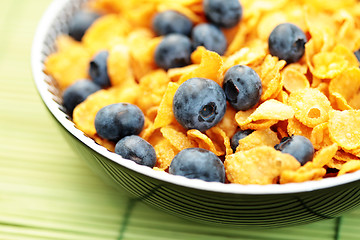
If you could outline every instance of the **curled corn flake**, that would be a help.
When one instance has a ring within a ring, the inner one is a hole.
[[[337,160],[347,162],[347,161],[356,160],[360,160],[360,158],[355,155],[352,154],[344,151],[342,150],[338,150],[340,151],[337,151],[334,157]]]
[[[178,151],[180,151],[187,148],[197,147],[198,145],[192,140],[187,137],[186,134],[176,129],[175,127],[171,126],[161,127],[160,132],[162,133],[163,137],[167,139]]]
[[[103,146],[110,151],[113,152],[115,151],[115,143],[113,142],[102,138],[97,135],[96,134],[93,138],[96,143],[98,143],[98,144]]]
[[[239,151],[234,154],[226,156],[226,158],[224,163],[228,180],[232,183],[247,184],[272,184],[277,183],[279,177],[282,172],[286,170],[295,170],[300,167],[300,163],[295,158],[288,154],[285,154],[276,150],[272,147],[264,146],[259,146],[246,151]]]
[[[311,138],[312,128],[310,128],[303,124],[295,118],[292,118],[288,120],[287,130],[289,135],[301,135],[308,138],[309,139]]]
[[[88,78],[88,71],[91,55],[85,47],[80,43],[79,43],[67,36],[62,36],[58,38],[56,44],[58,48],[58,51],[52,54],[46,59],[45,64],[45,72],[50,75],[55,79],[56,79],[60,89],[64,90],[78,80]]]
[[[199,147],[210,151],[217,155],[218,156],[224,155],[224,151],[221,150],[220,146],[219,146],[214,142],[205,134],[196,129],[191,129],[187,131],[187,136],[191,139],[198,143]]]
[[[329,128],[330,138],[335,142],[342,148],[346,150],[350,150],[360,148],[360,110],[348,110],[340,111],[332,110],[329,114],[330,117],[328,126]]]
[[[328,113],[331,109],[330,103],[327,97],[317,89],[309,88],[298,90],[291,93],[288,100],[288,104],[293,108],[295,112],[295,116],[300,122],[309,127],[313,127],[324,122],[328,121],[329,118]]]
[[[338,160],[334,158],[333,159],[325,165],[329,168],[340,170],[343,165],[344,163],[345,165],[346,161]]]
[[[171,81],[175,82],[179,81],[180,77],[185,74],[189,74],[189,72],[191,72],[198,68],[199,65],[197,64],[192,64],[187,66],[179,68],[172,68],[167,71],[168,76],[171,80]]]
[[[351,160],[347,162],[343,164],[343,165],[340,169],[338,175],[338,176],[342,175],[346,173],[349,173],[354,172],[360,170],[360,161],[358,160]]]
[[[233,136],[235,133],[238,127],[237,122],[236,124],[235,118],[236,110],[228,106],[227,105],[227,109],[223,118],[217,125],[217,127],[221,128],[226,134],[228,136]]]
[[[206,50],[202,50],[201,60],[200,64],[196,69],[181,76],[178,83],[180,84],[191,78],[197,77],[200,78],[205,78],[213,80],[219,84],[220,85],[222,85],[222,79],[219,78],[220,70],[223,64],[223,61],[220,55],[215,52],[210,51]],[[203,49],[205,48],[201,46],[197,48]]]
[[[348,61],[341,55],[336,54],[338,53],[332,52],[320,52],[313,57],[314,67],[314,69],[313,74],[317,77],[321,79],[330,79],[335,77],[339,75],[343,71],[345,70],[348,65]]]
[[[268,129],[260,130],[255,131],[250,134],[244,138],[239,140],[239,144],[237,148],[236,147],[236,152],[249,150],[255,147],[261,146],[265,146],[274,147],[275,145],[280,143],[280,141],[278,138],[276,133],[274,132],[269,128]]]
[[[158,111],[157,115],[154,121],[154,129],[164,127],[172,123],[175,119],[173,112],[172,103],[173,105],[173,98],[177,89],[178,89],[179,85],[175,83],[170,82],[167,87],[166,91],[161,101]]]
[[[323,168],[309,168],[305,165],[300,168],[296,170],[286,170],[281,173],[280,178],[280,182],[281,184],[292,183],[308,181],[321,179],[326,174],[326,170]]]
[[[301,89],[308,88],[310,85],[308,80],[304,74],[297,70],[290,68],[285,68],[285,69],[282,74],[283,74],[283,79],[284,87],[287,91],[292,92]]]
[[[281,120],[285,120],[293,117],[294,113],[293,109],[289,106],[278,101],[273,99],[271,99],[264,102],[255,109],[251,109],[246,111],[239,111],[235,116],[236,121],[241,128],[246,126],[251,123],[256,123],[259,121],[273,120],[275,123]]]
[[[172,160],[179,151],[175,148],[172,145],[167,139],[162,139],[164,140],[159,141],[154,147],[156,153],[157,159],[155,167],[159,168],[157,169],[166,170],[170,165]]]
[[[132,70],[130,66],[130,60],[129,49],[126,45],[121,44],[117,45],[116,45],[109,50],[109,55],[107,61],[107,67],[108,73],[110,80],[112,86],[119,86],[123,85],[134,84],[136,83],[134,77]]]
[[[225,148],[225,154],[228,155],[232,154],[233,152],[232,147],[231,149],[230,139],[224,130],[217,126],[214,127],[206,131],[206,133],[213,141],[217,142],[219,146],[224,146]],[[222,140],[222,143],[219,141]]]
[[[312,162],[314,167],[320,168],[324,166],[330,162],[337,152],[338,150],[338,145],[335,143],[331,145],[323,148],[316,152]]]
[[[331,81],[329,87],[329,91],[332,98],[336,103],[337,107],[341,110],[347,110],[360,108],[360,71],[358,67],[349,68],[336,78]]]
[[[88,48],[91,53],[94,54],[101,50],[107,49],[111,49],[114,43],[124,43],[126,37],[130,32],[132,28],[131,24],[121,16],[117,14],[107,14],[97,19],[89,28],[85,33],[82,39],[82,41],[87,49]]]
[[[314,127],[312,131],[309,139],[310,139],[315,149],[319,149],[323,147],[331,145],[333,143],[331,139],[330,138],[328,126],[328,124],[329,123],[325,122]]]

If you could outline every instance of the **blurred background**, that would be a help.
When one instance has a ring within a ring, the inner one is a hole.
[[[212,240],[235,239],[308,239],[320,240],[341,239],[345,240],[360,239],[360,209],[355,210],[339,218],[296,227],[259,230],[209,226],[191,222],[166,214],[127,197],[123,193],[110,188],[89,170],[85,163],[78,159],[63,139],[37,94],[32,78],[30,64],[30,56],[32,40],[37,24],[51,0],[1,0],[0,5],[0,240],[60,239],[89,240],[95,239],[108,240],[124,240],[201,239]]]

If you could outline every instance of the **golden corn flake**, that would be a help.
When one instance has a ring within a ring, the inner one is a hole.
[[[298,120],[296,118],[292,118],[288,120],[287,130],[289,135],[301,135],[309,139],[311,138],[312,130],[312,128],[310,128],[303,124]]]
[[[336,160],[345,161],[345,162],[353,160],[360,160],[360,158],[355,155],[348,152],[343,151],[345,150],[340,150],[338,151],[337,151],[334,157]]]
[[[154,146],[155,151],[156,153],[157,159],[155,167],[160,168],[158,169],[167,170],[170,165],[172,160],[179,151],[175,148],[172,145],[167,139],[163,139],[155,145]]]
[[[320,168],[324,166],[330,162],[337,152],[338,150],[338,145],[335,143],[331,145],[323,148],[316,152],[312,162],[312,165],[315,167]]]
[[[348,110],[340,111],[332,110],[329,114],[330,117],[328,126],[331,139],[335,142],[342,148],[348,150],[357,149],[355,148],[360,148],[360,110]]]
[[[75,81],[88,78],[88,73],[89,63],[91,58],[90,54],[84,46],[71,38],[67,36],[62,36],[58,38],[56,44],[58,48],[58,51],[48,56],[45,62],[45,72],[50,75],[57,80],[59,87],[63,90],[74,83]]]
[[[227,179],[232,183],[245,184],[273,184],[277,183],[279,177],[282,172],[286,170],[295,170],[300,167],[300,163],[295,158],[288,154],[285,154],[276,150],[272,147],[264,146],[259,146],[246,151],[240,151],[226,157],[224,164],[225,166]]]
[[[328,128],[328,124],[329,123],[325,122],[314,127],[312,131],[309,139],[310,139],[315,149],[319,149],[323,147],[331,145],[333,142],[330,137]]]
[[[255,147],[261,146],[265,146],[274,147],[275,145],[280,143],[280,141],[278,138],[276,133],[274,132],[269,128],[268,129],[260,130],[255,131],[250,134],[244,138],[239,140],[239,144],[237,148],[236,147],[236,152],[249,150]]]
[[[297,70],[290,68],[285,68],[282,74],[283,74],[283,81],[284,87],[287,91],[292,92],[301,89],[308,88],[310,85],[308,80],[304,74]]]
[[[343,165],[340,169],[338,175],[338,176],[342,175],[346,173],[349,173],[354,172],[360,170],[360,161],[358,160],[351,160],[347,162],[343,164]]]
[[[233,136],[237,130],[238,126],[235,120],[236,109],[235,111],[235,109],[228,106],[224,116],[223,118],[216,126],[223,130],[226,134],[228,136]]]
[[[309,168],[304,165],[300,168],[296,170],[286,170],[282,172],[281,173],[280,178],[280,182],[281,184],[292,183],[308,181],[315,180],[319,180],[326,175],[326,170],[323,168]]]
[[[329,91],[332,98],[339,110],[360,109],[360,71],[358,67],[349,68],[336,78],[331,81],[329,87]]]
[[[187,148],[197,147],[198,146],[194,140],[188,138],[186,134],[182,132],[171,126],[161,127],[160,132],[162,133],[163,137],[167,139],[178,151],[180,151]]]
[[[254,123],[266,121],[275,122],[275,123],[281,120],[285,120],[293,117],[294,113],[293,109],[289,106],[278,101],[273,99],[269,99],[271,100],[266,101],[260,105],[256,109],[252,109],[245,111],[239,111],[235,116],[236,121],[241,129],[247,129],[247,127],[250,123]]]
[[[188,137],[196,142],[197,142],[198,146],[201,148],[208,150],[212,152],[218,156],[224,155],[225,152],[221,150],[221,147],[219,146],[214,142],[205,134],[196,129],[191,129],[187,131],[187,135]]]
[[[214,127],[206,131],[206,134],[215,142],[220,146],[224,146],[225,148],[225,154],[228,155],[232,154],[233,152],[232,147],[231,149],[230,139],[224,130],[217,126]],[[221,141],[222,139],[222,143]]]
[[[291,93],[288,100],[288,104],[293,108],[295,112],[295,116],[300,122],[309,127],[313,127],[324,122],[328,121],[329,118],[328,113],[331,109],[330,103],[327,97],[317,89],[309,88],[298,90]]]
[[[200,64],[197,68],[192,71],[185,74],[180,78],[178,83],[180,84],[191,78],[197,77],[200,78],[205,78],[213,80],[219,84],[220,85],[222,85],[222,80],[221,78],[221,82],[219,78],[220,70],[223,64],[223,61],[220,55],[215,52],[210,51],[206,50],[202,50],[201,60]],[[206,49],[205,48],[201,46],[197,48],[204,49]]]
[[[178,84],[170,82],[167,87],[166,91],[161,101],[158,111],[157,115],[154,121],[154,129],[164,127],[172,123],[175,119],[172,106],[174,96],[179,86]]]
[[[115,14],[107,14],[97,19],[90,27],[85,33],[82,39],[82,41],[92,54],[94,54],[101,50],[110,49],[114,43],[125,43],[125,38],[130,32],[132,28],[131,24],[119,15]]]

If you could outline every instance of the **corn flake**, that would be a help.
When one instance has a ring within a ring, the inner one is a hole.
[[[257,130],[253,132],[244,138],[239,140],[239,144],[237,148],[236,147],[236,152],[249,150],[255,147],[261,146],[265,146],[274,147],[275,145],[280,143],[280,141],[278,138],[276,133],[274,132],[269,128],[267,129],[261,130]]]
[[[264,146],[259,146],[246,151],[240,151],[226,157],[224,164],[225,166],[227,179],[232,183],[245,184],[273,184],[278,182],[278,179],[282,172],[286,170],[295,170],[300,167],[300,163],[295,158],[288,154],[285,154],[276,150],[272,147]]]

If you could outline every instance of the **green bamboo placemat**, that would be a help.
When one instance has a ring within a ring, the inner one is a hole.
[[[211,240],[234,239],[302,239],[325,240],[339,239],[344,240],[359,239],[360,229],[360,208],[340,218],[296,227],[278,229],[258,230],[214,227],[186,221],[151,208],[140,202],[130,200],[122,193],[107,186],[87,168],[86,164],[77,158],[67,145],[46,111],[34,87],[30,69],[30,49],[35,28],[43,12],[51,0],[3,0],[0,4],[0,146],[0,240],[40,240],[44,239],[105,240],[161,240],[172,239],[176,240],[201,239]]]

